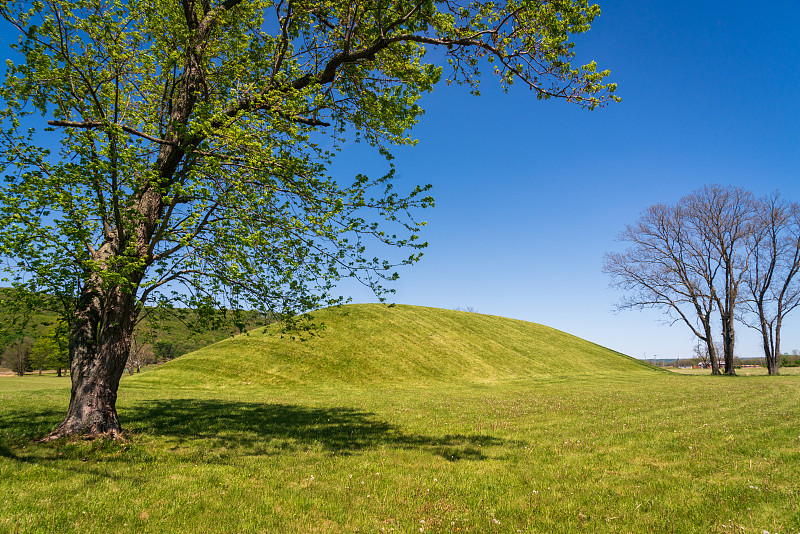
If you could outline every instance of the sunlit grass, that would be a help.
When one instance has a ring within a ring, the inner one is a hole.
[[[411,382],[488,383],[499,380],[534,378],[581,378],[638,374],[650,375],[654,368],[648,364],[546,326],[487,315],[412,306],[353,305],[314,312],[314,323],[322,326],[299,342],[291,336],[280,334],[276,326],[258,329],[200,350],[188,358],[182,358],[162,367],[147,383],[157,381],[164,385],[206,385],[213,387],[268,383],[275,385],[358,384],[407,383]]]
[[[759,366],[760,367],[743,367],[735,370],[737,375],[742,376],[768,376],[767,368]],[[694,369],[672,368],[667,367],[667,370],[680,374],[701,376],[710,374],[710,370],[706,369]],[[796,376],[800,375],[800,367],[782,367],[778,370],[781,375],[792,376]]]
[[[568,376],[567,369],[549,377],[520,376],[478,381],[427,379],[344,383],[235,380],[226,368],[222,382],[213,387],[214,368],[205,368],[206,378],[195,388],[167,367],[123,380],[118,408],[129,439],[123,443],[77,441],[40,444],[31,441],[57,424],[68,403],[68,380],[35,376],[0,378],[0,488],[5,502],[0,514],[0,532],[213,532],[543,532],[627,532],[800,533],[800,377],[717,377],[637,371]]]

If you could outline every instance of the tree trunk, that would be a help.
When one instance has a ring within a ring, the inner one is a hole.
[[[719,359],[717,353],[716,355],[716,350],[713,346],[713,344],[709,343],[709,357],[711,364],[712,371],[712,375],[721,375],[721,372],[719,364]]]
[[[768,373],[771,376],[779,375],[779,368],[780,358],[777,354],[773,354],[768,358],[766,360],[767,367]]]
[[[725,375],[736,375],[734,364],[734,331],[733,318],[730,314],[722,317],[722,326],[723,348],[725,363]]]
[[[57,369],[57,377],[61,377],[62,376],[61,373],[61,369],[59,366]]]
[[[713,341],[711,327],[707,317],[703,322],[704,329],[706,337],[705,338],[708,353],[711,364],[712,371],[712,375],[720,375],[719,359]]]
[[[779,337],[774,345],[772,335],[772,325],[767,322],[762,301],[757,301],[757,307],[760,324],[760,331],[762,335],[762,342],[765,359],[765,364],[768,370],[768,375],[774,375],[778,374],[779,346]],[[780,328],[778,322],[778,329]]]
[[[764,318],[763,314],[761,314],[761,341],[764,346],[764,362],[767,366],[767,371],[770,375],[774,375],[778,374],[778,360],[781,356],[778,356],[777,345],[773,348],[769,333],[770,335],[769,325]]]
[[[122,430],[116,412],[117,389],[124,370],[130,347],[131,337],[137,311],[135,297],[116,286],[101,292],[85,288],[77,306],[75,324],[70,336],[70,370],[72,385],[70,404],[66,417],[54,431],[43,440],[47,441],[68,436],[105,437],[120,438]]]
[[[774,338],[774,344],[772,351],[771,358],[767,359],[768,374],[771,376],[779,375],[779,369],[781,356],[780,349],[780,337],[782,318],[780,314],[776,319]]]
[[[116,273],[124,280],[109,287],[99,275],[90,275],[77,304],[74,324],[69,341],[70,369],[72,388],[70,404],[66,418],[44,441],[75,435],[118,438],[122,432],[115,406],[118,387],[130,352],[132,336],[138,312],[136,292],[152,257],[151,243],[164,209],[163,191],[168,189],[176,169],[184,156],[184,149],[177,144],[179,136],[176,129],[171,126],[164,136],[169,141],[161,145],[155,166],[159,175],[159,181],[146,188],[135,204],[129,207],[137,215],[130,221],[117,214],[115,231],[93,255],[93,261],[103,268],[113,270],[116,259],[123,259],[122,266],[130,268],[131,244],[133,257],[143,262],[126,274]],[[199,51],[189,55],[171,117],[174,124],[185,125],[192,113],[202,79],[202,70],[199,64]]]
[[[762,338],[765,357],[765,363],[767,367],[769,375],[778,375],[778,363],[779,357],[777,351],[773,349],[766,331],[762,329]]]

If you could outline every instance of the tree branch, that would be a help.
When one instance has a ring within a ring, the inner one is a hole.
[[[107,124],[116,126],[127,133],[161,144],[177,146],[177,143],[158,138],[131,128],[127,126],[115,124],[107,122],[95,121],[85,121],[81,122],[71,121],[51,120],[46,124],[54,126],[74,128],[93,129],[101,128]]]

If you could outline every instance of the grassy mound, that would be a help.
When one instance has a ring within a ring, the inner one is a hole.
[[[233,532],[328,533],[616,533],[631,532],[730,533],[800,533],[800,439],[796,417],[800,410],[800,377],[711,377],[660,372],[629,358],[547,327],[494,317],[425,308],[358,305],[315,313],[328,327],[306,341],[296,341],[264,328],[182,357],[154,370],[123,379],[118,406],[128,442],[66,440],[44,443],[31,441],[52,431],[68,409],[69,379],[50,376],[0,377],[0,494],[5,498],[0,515],[0,532],[223,534]]]
[[[363,384],[443,381],[452,382],[482,383],[523,378],[557,378],[592,377],[654,372],[652,367],[627,356],[546,326],[504,318],[457,311],[401,305],[358,304],[322,310],[313,313],[313,321],[318,327],[303,339],[281,334],[277,326],[261,328],[207,347],[174,361],[155,372],[141,376],[141,380],[210,387],[225,383],[282,384]]]

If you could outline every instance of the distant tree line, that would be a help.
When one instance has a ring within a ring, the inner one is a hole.
[[[736,325],[741,324],[758,331],[761,336],[765,362],[770,375],[778,374],[780,366],[796,361],[781,357],[780,346],[782,325],[787,315],[800,304],[800,208],[776,193],[760,198],[743,188],[708,185],[685,196],[675,204],[655,204],[644,211],[637,222],[625,227],[618,239],[628,245],[624,251],[606,254],[603,270],[610,275],[614,286],[624,291],[625,295],[618,305],[618,309],[637,309],[654,308],[664,310],[674,322],[683,322],[700,341],[714,374],[721,374],[720,357],[724,364],[724,374],[735,374],[734,346]]]
[[[71,316],[59,308],[59,297],[50,295],[40,295],[35,298],[19,298],[19,288],[0,288],[0,366],[9,369],[20,376],[35,371],[55,370],[58,376],[66,375],[69,366],[69,336]],[[223,319],[187,309],[160,310],[148,309],[140,315],[140,321],[132,336],[131,345],[125,367],[130,374],[140,371],[143,366],[169,361],[181,355],[226,338],[235,333],[272,321],[256,313],[247,313],[231,318]]]
[[[27,372],[38,372],[40,376],[44,370],[55,370],[58,376],[65,376],[69,368],[68,331],[63,327],[63,323],[58,323],[36,338],[34,334],[18,336],[0,347],[0,365],[9,369],[19,376],[23,376]],[[163,340],[152,343],[143,343],[135,335],[126,364],[126,369],[132,374],[140,371],[142,366],[169,361],[181,355],[175,343]]]
[[[657,367],[677,367],[710,368],[710,362],[707,357],[701,357],[696,356],[692,357],[662,358],[646,359],[647,362]],[[734,368],[737,369],[744,366],[757,366],[766,367],[766,360],[762,357],[740,357],[736,356],[734,359]],[[780,356],[780,367],[800,367],[800,355],[785,353]]]

